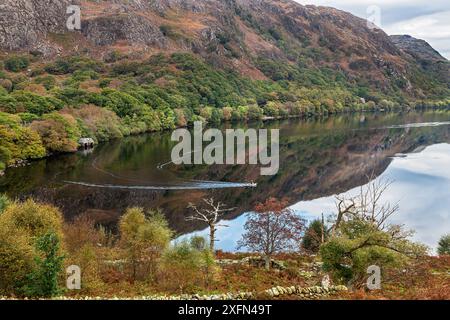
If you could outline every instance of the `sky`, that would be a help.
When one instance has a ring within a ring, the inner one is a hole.
[[[425,40],[445,57],[450,60],[450,0],[328,0],[294,0],[302,4],[309,4],[329,6],[353,13],[358,16],[366,19],[374,16],[373,6],[378,6],[380,14],[377,25],[390,35],[397,34],[408,34],[416,38]]]

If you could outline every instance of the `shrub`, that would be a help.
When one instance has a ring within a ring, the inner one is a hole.
[[[50,232],[54,233],[60,240],[62,237],[62,215],[59,210],[54,207],[37,203],[32,200],[28,200],[22,203],[16,202],[10,203],[0,216],[0,291],[4,294],[22,294],[28,276],[35,270],[36,265],[34,260],[37,255],[35,241]]]
[[[55,91],[55,96],[62,101],[67,105],[72,106],[77,106],[91,103],[101,106],[105,100],[98,94],[90,93],[84,90],[72,87],[67,87],[63,89]]]
[[[26,112],[35,114],[40,116],[46,113],[49,113],[63,108],[64,104],[61,100],[54,97],[48,96],[41,96],[37,94],[31,92],[25,91],[16,91],[11,95],[15,100],[17,104],[16,108],[16,112]]]
[[[121,246],[125,251],[127,260],[130,267],[130,275],[133,280],[144,279],[155,275],[157,262],[162,252],[169,244],[172,234],[164,217],[159,211],[152,211],[148,217],[146,217],[142,208],[132,208],[127,210],[125,214],[121,219],[119,225],[121,240]]]
[[[67,114],[51,113],[43,117],[42,120],[35,121],[31,124],[31,128],[37,132],[38,132],[46,149],[50,152],[73,152],[77,150],[78,145],[78,141],[81,137],[81,133],[76,120],[72,116]]]
[[[33,268],[33,263],[34,251],[29,242],[30,240],[26,234],[16,232],[16,228],[10,224],[0,225],[0,294],[5,295],[19,294],[22,287],[25,283],[26,277]]]
[[[116,249],[113,246],[114,237],[101,226],[97,228],[94,220],[87,215],[82,214],[69,223],[64,224],[64,235],[65,247],[69,253],[66,262],[67,265],[76,265],[80,267],[82,271],[82,293],[93,293],[104,285],[102,278],[108,272],[105,267],[105,260],[110,258],[107,253]]]
[[[27,125],[31,123],[36,120],[39,120],[40,118],[40,117],[34,114],[28,113],[20,113],[16,115],[19,116],[23,124]]]
[[[0,111],[11,113],[15,113],[17,109],[17,105],[18,103],[15,98],[8,94],[6,94],[6,92],[2,94],[2,90],[0,90]]]
[[[161,33],[165,36],[176,40],[177,39],[181,36],[180,34],[173,26],[169,25],[161,25],[160,28]]]
[[[6,164],[7,164],[10,162],[11,158],[11,153],[9,149],[3,146],[0,146],[0,171],[4,170],[6,168]]]
[[[13,72],[17,72],[25,70],[29,65],[29,60],[27,57],[23,56],[13,56],[5,60],[4,65],[6,70]]]
[[[72,71],[70,67],[70,66],[69,62],[64,59],[59,59],[53,63],[48,65],[45,67],[45,71],[51,74],[57,75],[61,75],[69,73]]]
[[[20,118],[16,116],[0,113],[0,151],[1,157],[0,161],[5,163],[7,165],[15,164],[18,160],[35,159],[45,157],[46,152],[38,133],[28,128],[20,126]]]
[[[175,123],[177,127],[184,127],[187,125],[187,121],[185,113],[183,109],[178,108],[174,110],[175,118]]]
[[[160,276],[162,286],[167,290],[184,292],[187,291],[194,292],[198,286],[208,285],[214,278],[217,273],[213,256],[209,249],[200,249],[191,245],[187,240],[173,245],[164,252]]]
[[[264,109],[264,111],[265,115],[273,117],[277,117],[280,115],[280,111],[281,107],[279,103],[271,101],[269,102],[268,102]]]
[[[116,62],[121,59],[127,57],[123,55],[120,52],[116,51],[110,51],[112,52],[108,52],[104,57],[104,61],[107,63],[112,63]]]
[[[119,75],[131,75],[135,76],[144,74],[149,72],[150,71],[149,67],[145,65],[142,63],[134,61],[129,61],[125,62],[121,62],[114,65],[112,69],[112,74],[116,76]]]
[[[62,238],[62,214],[58,209],[52,206],[37,203],[32,200],[28,200],[22,203],[18,202],[11,203],[0,216],[0,223],[6,225],[10,225],[29,236],[30,238],[43,236],[45,234],[49,231],[57,232],[58,237]]]
[[[38,84],[42,84],[47,90],[50,90],[56,86],[56,82],[55,77],[51,76],[52,75],[48,75],[46,76],[42,76],[35,79],[34,82]]]
[[[230,107],[227,107],[223,108],[223,119],[226,121],[230,121],[232,119],[233,109]]]
[[[88,57],[76,56],[61,58],[45,67],[45,71],[51,74],[56,75],[61,75],[75,72],[76,70],[81,71],[92,70],[96,72],[100,72],[104,71],[104,66],[102,62],[92,60]]]
[[[201,236],[193,236],[190,240],[190,245],[195,249],[200,251],[206,249],[207,249],[207,242],[205,238]]]
[[[78,216],[71,222],[64,225],[64,237],[67,251],[70,253],[74,253],[76,252],[86,245],[92,245],[97,246],[98,244],[102,244],[105,235],[102,231],[95,228],[95,221],[91,219],[86,215],[83,214]]]
[[[97,139],[97,141],[109,141],[109,140],[123,137],[122,124],[118,116],[112,111],[92,105],[85,105],[77,109],[64,109],[62,113],[71,115],[75,118],[80,119],[84,128],[83,134]]]
[[[253,105],[254,106],[249,106],[248,111],[248,119],[251,120],[259,120],[263,118],[263,113],[264,113],[262,109],[257,106]]]
[[[0,87],[3,87],[7,92],[11,92],[13,87],[13,84],[11,80],[7,79],[0,79]]]
[[[175,126],[175,116],[174,111],[167,107],[164,108],[159,108],[156,112],[157,115],[161,125],[160,128],[163,129],[173,129]]]

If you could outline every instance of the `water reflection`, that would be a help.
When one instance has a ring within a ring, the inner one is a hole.
[[[393,181],[387,192],[383,193],[382,202],[398,203],[400,207],[399,213],[391,217],[390,222],[405,225],[405,227],[416,231],[413,239],[425,244],[434,249],[440,237],[450,231],[450,144],[435,144],[419,151],[407,154],[401,157],[394,158],[386,170],[375,180]],[[291,206],[293,210],[310,221],[320,217],[322,212],[326,216],[336,213],[335,196],[329,196],[307,201],[301,201]],[[230,228],[219,228],[217,235],[218,241],[217,248],[225,250],[232,250],[236,249],[236,243],[244,231],[242,226],[245,222],[245,214],[229,222]],[[348,197],[359,195],[360,187],[356,187],[344,193]],[[194,234],[207,235],[207,229]]]
[[[218,232],[221,239],[218,245],[226,249],[234,249],[234,244],[242,230],[245,213],[252,209],[257,202],[263,201],[268,197],[286,198],[299,212],[312,218],[322,212],[327,213],[334,210],[333,195],[350,191],[366,182],[367,175],[390,176],[396,181],[388,195],[395,202],[400,201],[401,209],[398,219],[409,227],[417,229],[417,238],[430,245],[435,245],[436,240],[442,233],[450,231],[448,216],[448,175],[450,132],[450,111],[397,114],[342,115],[329,118],[246,124],[226,124],[223,129],[230,127],[280,129],[280,170],[276,176],[260,176],[260,168],[254,165],[236,166],[178,166],[170,165],[158,170],[157,166],[170,160],[171,149],[175,143],[170,141],[170,132],[129,137],[98,146],[92,153],[65,155],[34,162],[29,166],[8,170],[0,180],[0,191],[21,199],[31,196],[41,201],[52,203],[60,208],[68,219],[83,213],[89,214],[100,223],[114,226],[127,207],[136,206],[147,208],[159,207],[163,209],[172,228],[182,235],[205,228],[202,224],[185,221],[188,202],[199,203],[203,197],[213,197],[236,209],[225,217],[233,227]],[[196,183],[203,187],[206,181],[216,181],[215,184],[193,190],[168,190],[170,186]],[[251,181],[257,182],[257,188],[214,188],[231,183],[233,187],[244,187],[235,183]],[[159,188],[136,189],[117,188],[135,185]],[[70,182],[84,182],[89,185],[75,185]],[[109,188],[100,188],[95,186],[113,186]]]

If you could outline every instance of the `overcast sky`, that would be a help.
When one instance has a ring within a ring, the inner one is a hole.
[[[329,6],[344,10],[363,18],[369,18],[371,13],[367,13],[369,7],[377,5],[380,9],[380,27],[390,35],[395,34],[408,34],[414,37],[426,40],[437,50],[448,59],[450,59],[450,0],[328,0],[294,0],[300,3]]]

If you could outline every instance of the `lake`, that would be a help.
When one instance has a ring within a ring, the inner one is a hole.
[[[394,182],[384,195],[384,201],[399,205],[399,211],[390,221],[416,230],[415,239],[435,248],[439,237],[450,231],[450,111],[428,111],[423,112],[339,115],[326,118],[303,120],[299,119],[243,124],[226,124],[220,128],[257,128],[280,129],[280,169],[276,176],[261,176],[258,165],[202,165],[188,166],[162,165],[170,161],[171,149],[176,143],[170,140],[171,133],[167,132],[133,136],[99,145],[93,150],[57,156],[33,162],[28,166],[8,169],[0,181],[0,191],[14,198],[23,199],[30,196],[40,201],[51,203],[59,207],[68,220],[84,212],[99,222],[114,228],[120,216],[127,207],[162,208],[171,226],[179,235],[206,234],[205,225],[186,221],[188,203],[199,203],[203,197],[213,197],[236,209],[225,215],[229,228],[219,228],[217,248],[234,251],[236,243],[243,231],[246,215],[256,203],[269,197],[286,198],[291,208],[308,220],[335,212],[335,194],[355,194],[360,187],[368,183],[367,176]],[[256,188],[247,187],[252,182],[258,183]]]

